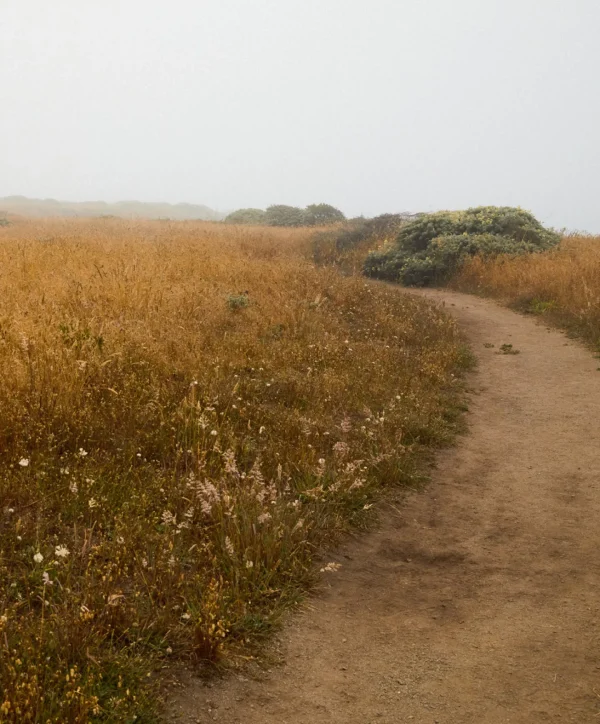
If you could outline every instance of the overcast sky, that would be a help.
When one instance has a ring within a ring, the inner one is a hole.
[[[350,215],[457,208],[484,204],[521,205],[552,225],[600,232],[600,1],[589,0],[0,0],[0,196],[16,194],[72,200],[139,200],[203,203],[221,210],[278,203],[298,205],[326,201]]]

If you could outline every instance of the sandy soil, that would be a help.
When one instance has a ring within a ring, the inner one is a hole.
[[[173,721],[232,724],[395,724],[401,722],[432,724],[535,724],[543,722],[600,723],[600,371],[590,352],[558,333],[487,301],[450,292],[424,292],[443,303],[460,321],[479,359],[479,370],[471,376],[470,431],[455,448],[440,454],[432,482],[421,492],[407,494],[401,505],[387,506],[380,530],[352,541],[332,559],[344,563],[339,573],[327,574],[324,587],[302,614],[292,618],[276,645],[284,663],[265,672],[246,672],[209,685],[190,678],[168,706]],[[521,354],[497,354],[502,343],[512,344]]]

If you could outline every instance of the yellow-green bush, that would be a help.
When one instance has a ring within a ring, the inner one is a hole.
[[[465,211],[424,214],[400,229],[394,243],[381,250],[372,251],[365,260],[364,271],[369,276],[400,282],[408,286],[424,286],[447,281],[467,258],[478,255],[490,257],[500,254],[516,255],[543,251],[556,245],[561,238],[554,231],[546,229],[528,212],[513,207],[477,207]]]

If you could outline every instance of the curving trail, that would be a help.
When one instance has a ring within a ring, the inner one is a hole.
[[[349,543],[335,559],[345,564],[337,574],[329,574],[323,591],[304,612],[290,622],[279,642],[285,664],[266,672],[232,677],[209,687],[194,679],[176,695],[170,708],[174,721],[233,724],[398,724],[535,724],[546,722],[589,724],[600,721],[600,371],[590,352],[559,333],[485,300],[446,291],[425,291],[425,295],[446,304],[462,325],[479,359],[479,369],[471,376],[470,429],[454,449],[440,453],[432,482],[421,492],[407,494],[401,504],[383,515],[381,529]],[[503,342],[521,350],[519,355],[496,354]]]

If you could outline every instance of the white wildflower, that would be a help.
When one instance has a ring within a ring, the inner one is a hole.
[[[44,556],[39,552],[38,552],[33,556],[33,560],[37,563],[41,563],[44,559]]]
[[[257,520],[259,524],[263,524],[268,521],[272,518],[271,514],[268,512],[264,512],[258,516]]]
[[[258,489],[265,489],[265,480],[261,470],[261,464],[258,458],[253,465],[249,475],[250,479],[254,482]]]
[[[78,485],[76,481],[74,480],[72,480],[69,485],[69,489],[71,493],[76,494],[78,491]]]
[[[82,448],[79,448],[79,452],[78,450],[77,456],[81,458],[85,458],[88,454],[88,452]]]
[[[199,481],[191,483],[191,487],[195,488],[202,512],[206,516],[211,516],[213,505],[218,504],[221,500],[221,496],[215,485],[210,481],[205,479],[204,481]]]
[[[62,545],[58,545],[55,549],[55,555],[59,558],[65,558],[69,556],[70,552],[66,546]]]
[[[187,612],[181,615],[181,618],[184,620],[190,620],[191,618],[191,614]]]
[[[217,436],[218,434],[217,430],[212,430],[210,434],[212,436]]]
[[[303,434],[307,436],[310,436],[312,431],[311,432],[310,422],[309,420],[305,418],[301,418],[299,422],[300,427]]]
[[[167,510],[165,510],[162,514],[161,518],[164,525],[175,525],[176,523],[176,517],[174,514]]]
[[[28,467],[30,464],[30,460],[26,458],[23,458],[19,460],[19,465],[22,467]]]
[[[333,448],[335,456],[339,459],[345,458],[349,453],[350,449],[347,443],[341,441],[334,444]]]
[[[238,471],[236,463],[235,454],[233,450],[229,449],[223,453],[223,459],[225,468],[225,472],[232,475],[237,475]]]
[[[229,556],[233,558],[235,555],[235,550],[231,541],[229,537],[227,536],[226,535],[225,542],[225,548]]]
[[[336,572],[341,568],[341,564],[339,563],[334,562],[330,562],[320,569],[320,572],[324,573],[329,572]]]
[[[246,560],[246,561],[245,565],[247,569],[252,569],[254,566],[254,564],[252,560]]]
[[[46,586],[52,586],[53,584],[48,573],[49,572],[44,571],[42,575],[43,585]]]
[[[88,505],[90,509],[93,509],[98,507],[98,503],[95,498],[94,499],[93,497],[88,500]]]

